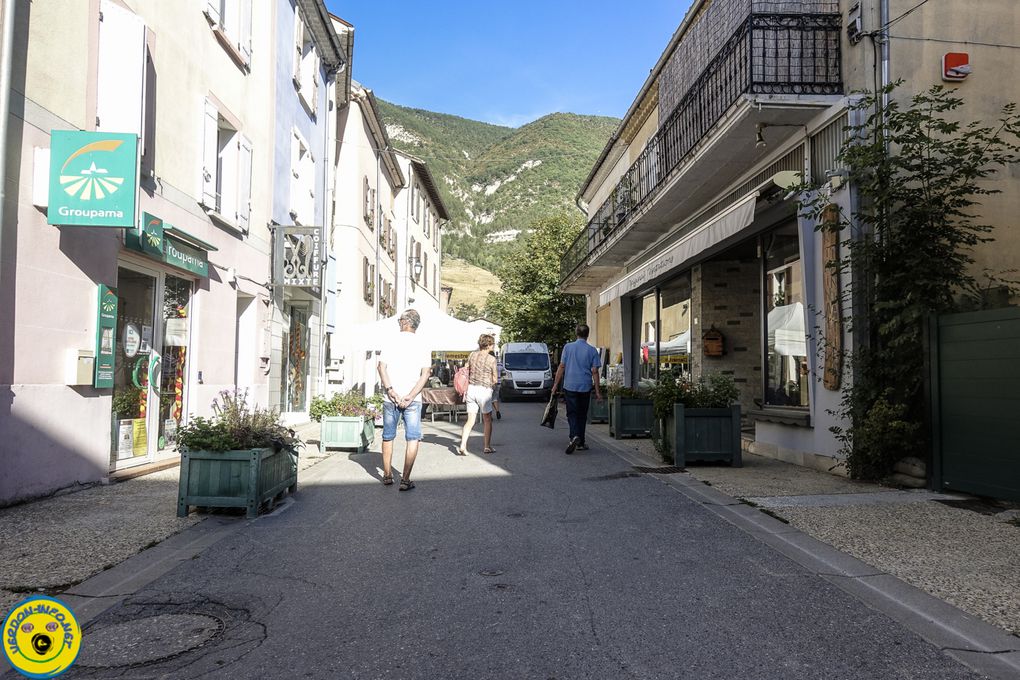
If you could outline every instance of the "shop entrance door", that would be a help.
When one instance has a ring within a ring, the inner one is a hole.
[[[116,469],[153,461],[157,456],[175,456],[176,434],[186,410],[187,367],[189,342],[189,316],[192,282],[169,274],[132,265],[119,268],[117,294],[119,299],[111,425],[112,434],[111,465]]]
[[[115,355],[114,381],[111,422],[113,439],[111,457],[112,466],[118,468],[151,461],[153,451],[150,441],[154,434],[151,425],[155,419],[149,416],[158,408],[157,394],[160,366],[159,350],[154,345],[156,326],[155,303],[158,295],[159,273],[121,267],[118,272],[117,294],[119,299]]]

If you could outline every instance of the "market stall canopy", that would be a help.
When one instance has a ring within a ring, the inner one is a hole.
[[[796,302],[792,304],[776,307],[768,313],[767,321],[768,333],[768,351],[784,356],[807,357],[804,308],[801,302]]]
[[[661,342],[658,346],[658,353],[662,355],[685,355],[689,353],[690,340],[691,336],[689,330],[681,333],[671,340]],[[649,356],[656,356],[656,342],[642,343],[642,347],[647,347]]]
[[[477,341],[480,333],[475,326],[448,315],[437,309],[418,309],[422,321],[416,333],[432,351],[469,351],[478,349]],[[346,353],[343,348],[349,351],[380,350],[399,332],[398,314],[378,321],[355,325],[333,334],[333,351],[341,350],[336,356],[340,356]]]

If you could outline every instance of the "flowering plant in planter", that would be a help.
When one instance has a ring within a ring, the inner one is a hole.
[[[310,417],[317,422],[321,422],[322,418],[334,416],[374,418],[382,409],[382,396],[377,394],[367,398],[355,388],[346,393],[337,393],[329,397],[318,395],[313,398],[310,407]]]
[[[192,417],[187,424],[181,427],[177,435],[178,449],[185,451],[223,451],[268,448],[296,453],[303,444],[296,434],[281,423],[279,413],[274,409],[261,408],[256,405],[249,406],[247,390],[223,390],[213,402],[214,415],[210,418]]]

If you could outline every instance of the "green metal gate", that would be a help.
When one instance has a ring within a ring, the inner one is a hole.
[[[934,440],[933,479],[935,488],[1003,499],[1020,500],[1020,307],[997,310],[945,315],[932,324],[932,392]]]

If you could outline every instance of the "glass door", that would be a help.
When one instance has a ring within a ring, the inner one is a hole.
[[[118,270],[118,312],[111,424],[113,437],[111,458],[114,467],[121,467],[150,460],[152,449],[150,445],[150,415],[157,406],[155,397],[158,389],[160,360],[158,351],[153,346],[156,329],[155,303],[158,293],[159,275],[122,267]]]
[[[162,313],[161,350],[162,363],[157,428],[157,451],[171,455],[176,446],[176,434],[184,415],[185,395],[187,386],[190,309],[192,282],[167,274],[164,281],[161,309]]]

